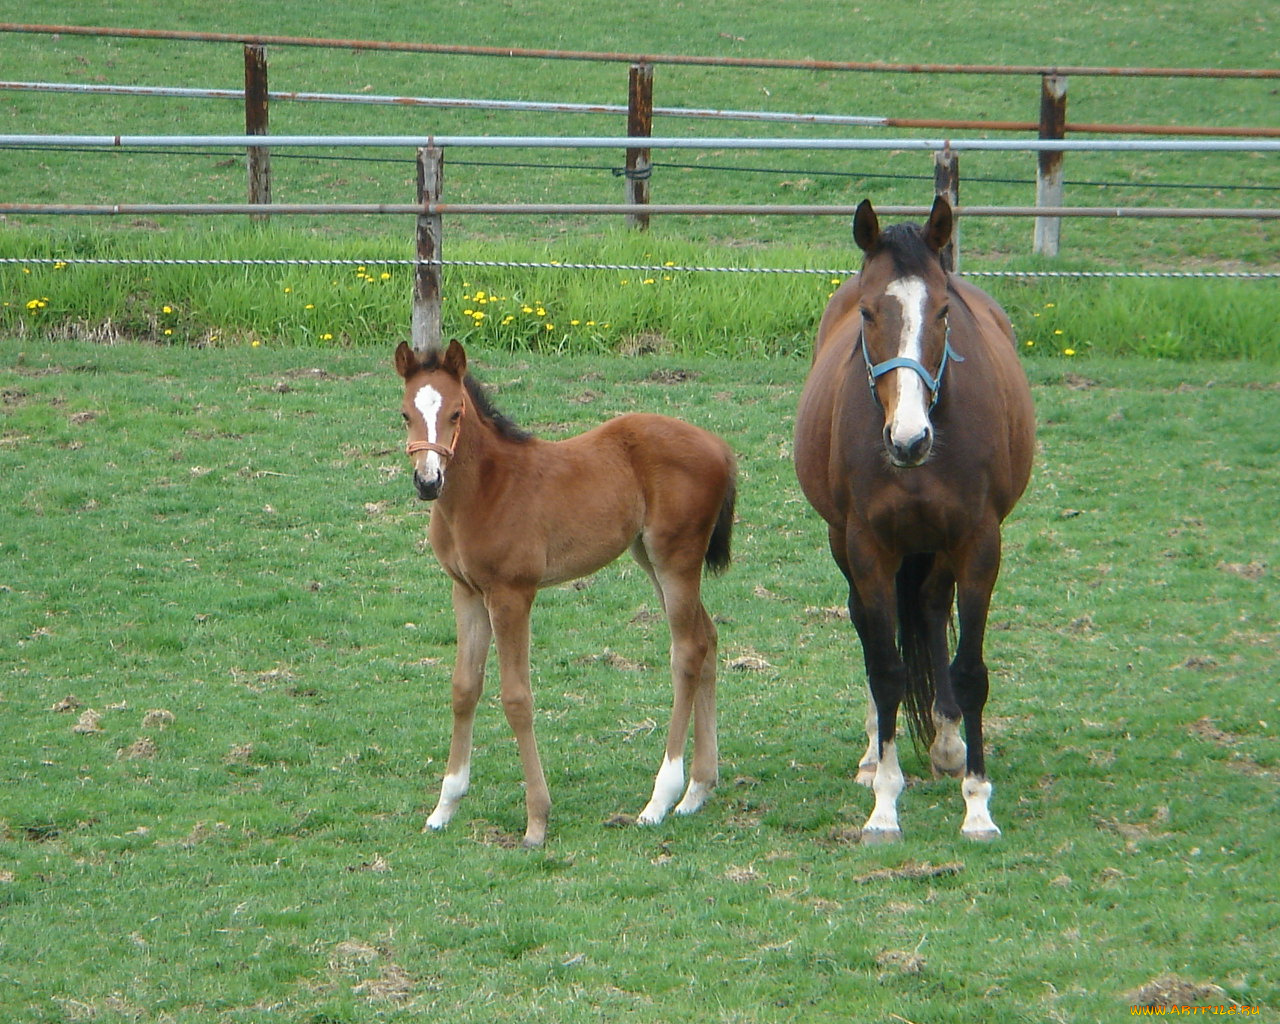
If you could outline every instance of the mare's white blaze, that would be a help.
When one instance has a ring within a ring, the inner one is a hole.
[[[908,444],[921,436],[929,428],[928,411],[930,396],[919,374],[912,369],[901,367],[894,371],[898,385],[898,401],[890,427],[890,437],[895,443]],[[927,293],[925,282],[916,276],[891,281],[885,292],[898,300],[902,311],[902,331],[896,355],[918,362],[922,361],[925,308]]]
[[[432,387],[423,385],[414,396],[414,404],[423,417],[426,427],[427,441],[434,444],[439,443],[437,421],[438,415],[443,403],[443,396]],[[443,472],[443,462],[441,456],[432,450],[425,453],[422,467],[423,475],[429,477],[439,477]]]
[[[972,776],[966,776],[962,783],[961,791],[966,805],[966,815],[960,831],[968,838],[981,839],[993,838],[1000,835],[1000,830],[995,824],[989,812],[988,805],[993,788],[989,781]]]
[[[440,797],[437,805],[427,820],[426,828],[436,831],[444,829],[453,817],[461,800],[467,793],[469,786],[469,765],[456,773],[446,774],[443,779]]]
[[[904,787],[905,781],[899,765],[895,741],[890,741],[883,744],[872,785],[875,796],[875,804],[872,812],[863,828],[864,834],[871,833],[870,838],[896,838],[900,833],[896,804],[897,799]]]
[[[640,824],[650,825],[661,823],[672,806],[679,797],[684,786],[684,770],[682,761],[664,756],[663,764],[656,775],[652,796],[638,818]]]

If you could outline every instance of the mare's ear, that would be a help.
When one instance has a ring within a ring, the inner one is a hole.
[[[926,243],[932,252],[939,253],[951,239],[953,230],[953,212],[947,199],[942,194],[935,197],[930,215],[923,232]]]
[[[447,347],[441,367],[450,374],[460,380],[465,376],[467,367],[467,358],[464,348],[457,339],[452,339]]]
[[[880,234],[878,219],[869,199],[864,199],[856,209],[853,222],[853,233],[855,242],[864,253],[869,253],[876,247]]]
[[[406,380],[419,369],[420,363],[412,349],[407,343],[402,341],[396,349],[394,357],[394,363],[397,373]]]

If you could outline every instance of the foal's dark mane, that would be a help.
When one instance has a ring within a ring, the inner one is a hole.
[[[471,401],[478,412],[492,423],[499,435],[504,439],[519,443],[528,442],[534,435],[520,426],[495,407],[486,387],[468,372],[462,381]]]
[[[887,250],[892,260],[898,276],[923,276],[931,266],[940,266],[939,256],[928,247],[922,230],[917,224],[901,223],[889,227],[882,231],[875,249],[866,256],[865,262]]]

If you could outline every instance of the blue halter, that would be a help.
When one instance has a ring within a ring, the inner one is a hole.
[[[895,369],[906,368],[918,374],[931,394],[930,412],[939,401],[944,372],[950,359],[961,363],[965,359],[950,346],[950,325],[948,320],[942,360],[935,378],[919,361],[908,357],[898,356],[873,365],[866,344],[864,326],[860,332],[860,340],[864,361],[867,365],[869,386],[879,403],[879,398],[874,387],[878,378]]]

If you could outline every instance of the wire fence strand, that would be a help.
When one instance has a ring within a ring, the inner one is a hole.
[[[0,257],[0,265],[52,265],[56,267],[71,265],[257,267],[274,266],[359,267],[364,266],[441,267],[652,273],[737,273],[850,277],[858,272],[856,268],[767,267],[590,263],[557,261],[475,260],[420,260],[389,257],[321,259],[273,258],[121,258],[68,256],[64,257]],[[1107,279],[1279,279],[1280,271],[1125,271],[1015,270],[967,270],[958,274],[962,277],[1042,279]]]

